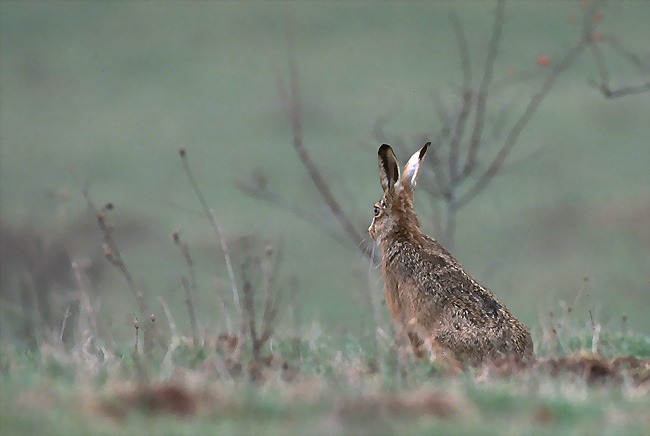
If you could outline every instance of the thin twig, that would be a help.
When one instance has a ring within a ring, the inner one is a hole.
[[[519,136],[530,120],[555,83],[559,74],[567,70],[579,57],[583,53],[587,46],[587,41],[581,39],[561,60],[555,67],[537,92],[531,99],[525,109],[516,122],[508,134],[501,148],[485,171],[464,195],[459,198],[457,202],[457,208],[459,209],[466,205],[487,187],[492,179],[496,174],[512,149],[518,140]]]
[[[613,99],[632,95],[639,94],[650,91],[650,82],[642,84],[631,86],[627,86],[615,89],[612,89],[608,86],[603,84],[600,88],[601,93],[607,98]]]
[[[533,96],[524,110],[508,134],[502,146],[485,171],[464,195],[458,199],[457,208],[459,209],[466,205],[486,188],[505,160],[518,140],[519,136],[550,91],[559,75],[565,71],[574,63],[592,42],[593,17],[602,2],[595,2],[583,18],[583,25],[580,39],[578,43],[566,53],[564,57],[556,64],[538,91]]]
[[[181,282],[184,289],[186,297],[185,301],[187,306],[194,348],[198,348],[199,344],[199,340],[197,323],[193,300],[193,294],[196,295],[198,288],[194,263],[189,250],[189,245],[180,239],[180,235],[178,231],[174,231],[172,235],[174,242],[180,249],[187,265],[190,278],[189,280],[184,276],[181,278]]]
[[[633,64],[638,68],[642,69],[647,67],[648,65],[644,62],[640,56],[634,53],[622,45],[614,35],[605,34],[601,36],[601,41],[607,44],[618,54],[629,62]]]
[[[283,301],[283,292],[279,291],[271,299],[266,302],[263,315],[262,326],[258,340],[258,347],[262,347],[271,337],[274,331],[274,325],[280,306]]]
[[[460,145],[464,135],[464,131],[472,106],[471,73],[471,60],[466,37],[460,21],[455,13],[450,13],[450,18],[458,44],[459,53],[461,58],[461,67],[463,74],[462,97],[461,109],[457,119],[449,145],[449,179],[452,185],[456,184],[458,180],[458,161]]]
[[[163,308],[163,310],[167,318],[170,328],[171,334],[173,338],[177,338],[179,337],[176,324],[173,318],[170,310],[169,307],[161,296],[158,296],[157,299],[159,303]]]
[[[196,318],[194,307],[192,300],[192,287],[186,277],[182,275],[181,279],[181,283],[184,289],[186,297],[185,301],[188,310],[188,314],[190,322],[190,327],[192,336],[193,346],[198,349],[199,344],[199,340],[197,323]]]
[[[69,303],[67,307],[64,316],[62,324],[59,335],[59,342],[63,344],[64,335],[66,328],[67,322],[70,315],[70,310],[72,303]]]
[[[253,362],[259,362],[260,354],[260,350],[258,346],[258,339],[256,327],[256,318],[252,285],[248,276],[248,266],[246,263],[242,268],[243,296],[244,299],[243,304],[244,309],[249,326],[249,332],[251,339],[251,343]]]
[[[139,332],[140,324],[138,319],[135,313],[133,314],[134,318],[133,324],[134,326],[135,334],[134,351],[135,355],[137,355],[139,351]]]
[[[441,129],[439,134],[441,139],[446,138],[452,133],[448,111],[442,98],[437,90],[431,90],[431,97],[434,107],[434,109],[439,120],[441,125]],[[431,142],[435,144],[435,140]],[[386,142],[385,140],[380,142]]]
[[[226,325],[226,329],[229,335],[232,334],[232,325],[229,312],[228,305],[228,300],[225,296],[219,282],[215,282],[215,293],[217,296],[219,301],[223,316],[224,316]]]
[[[466,177],[471,173],[476,163],[477,154],[482,138],[488,98],[489,87],[492,81],[494,66],[498,54],[503,26],[504,20],[505,0],[499,0],[496,7],[492,35],[488,47],[488,53],[481,82],[478,91],[474,124],[470,141],[468,156],[462,172],[463,176]]]
[[[301,99],[297,64],[295,57],[294,38],[292,25],[287,12],[286,22],[288,53],[290,101],[289,115],[293,133],[293,146],[300,160],[307,171],[323,200],[350,239],[360,248],[365,256],[370,256],[370,251],[359,243],[364,239],[357,230],[354,225],[345,213],[334,196],[316,164],[313,161],[303,141]]]
[[[25,324],[26,329],[29,333],[31,344],[37,347],[43,343],[43,336],[45,329],[45,323],[41,314],[36,293],[33,282],[32,277],[23,272],[18,284],[21,297],[21,302],[23,307]]]
[[[592,41],[589,45],[596,64],[599,76],[599,83],[595,84],[603,96],[610,99],[623,97],[631,95],[638,94],[650,91],[650,82],[629,86],[624,86],[613,90],[610,86],[610,75],[606,65],[604,56],[596,41]],[[615,37],[610,37],[606,40],[609,41],[611,46],[615,48],[617,52],[622,52],[624,57],[639,67],[643,66],[640,59],[623,47],[617,41],[614,45]]]
[[[262,260],[261,264],[262,274],[262,284],[264,289],[265,299],[263,315],[261,325],[261,332],[265,330],[268,323],[269,312],[272,305],[273,297],[273,274],[274,270],[272,261],[273,259],[273,251],[272,246],[268,245],[265,250],[265,255]]]
[[[307,214],[278,195],[267,189],[260,193],[253,184],[240,181],[235,183],[240,190],[251,197],[280,209],[285,212],[289,212],[298,218],[309,224],[321,223],[321,216],[314,216]],[[350,241],[326,225],[318,225],[319,228],[335,241],[344,247],[350,248]]]
[[[100,329],[98,326],[98,317],[91,303],[90,297],[87,290],[90,285],[90,282],[82,266],[79,262],[73,261],[71,264],[78,287],[80,305],[85,309],[87,319],[89,324],[92,328],[92,335],[98,338],[100,333]],[[102,337],[107,337],[106,332],[102,332]]]
[[[238,288],[235,276],[229,249],[220,224],[215,215],[209,206],[197,182],[189,165],[185,148],[180,148],[179,153],[182,160],[183,168],[187,176],[191,186],[201,205],[220,242],[222,250],[224,254],[228,275],[231,283],[233,298],[237,312],[241,315],[242,310]]]

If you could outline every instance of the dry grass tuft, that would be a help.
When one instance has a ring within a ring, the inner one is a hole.
[[[454,417],[467,407],[460,399],[450,394],[437,390],[423,389],[410,392],[404,392],[397,394],[380,393],[368,396],[349,399],[342,399],[335,407],[335,414],[344,420],[365,418],[375,416],[380,416],[388,418],[399,415],[422,416],[429,416],[446,419]]]
[[[128,412],[138,410],[150,414],[170,414],[180,416],[189,416],[195,414],[198,408],[198,397],[184,385],[172,382],[166,382],[159,384],[130,386],[124,388],[112,395],[110,399],[100,402],[99,411],[107,417],[120,421],[126,418]]]
[[[566,374],[583,378],[589,383],[600,384],[607,382],[621,383],[627,378],[631,379],[632,383],[635,387],[650,387],[650,358],[639,358],[632,356],[619,356],[609,359],[603,356],[586,352],[580,352],[557,358],[550,358],[539,362],[538,366],[543,370],[548,371],[551,376]]]

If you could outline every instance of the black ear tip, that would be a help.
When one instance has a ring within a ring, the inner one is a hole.
[[[390,146],[387,144],[383,144],[379,147],[378,153],[380,156],[384,156],[389,152],[387,151],[392,150]]]
[[[421,149],[420,152],[419,157],[421,160],[424,156],[428,148],[431,144],[431,142],[427,142]]]

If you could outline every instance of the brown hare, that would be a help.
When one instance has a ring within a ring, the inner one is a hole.
[[[427,143],[409,159],[400,178],[399,166],[392,148],[385,144],[378,149],[379,171],[383,197],[374,207],[374,217],[369,229],[370,236],[379,244],[382,254],[382,267],[387,305],[404,338],[408,335],[416,358],[424,357],[424,348],[428,349],[432,356],[459,365],[465,363],[476,365],[496,359],[511,359],[522,362],[533,359],[533,344],[527,327],[514,317],[506,307],[498,301],[492,293],[474,280],[448,251],[434,239],[422,233],[414,209],[414,190],[422,160],[430,143]]]

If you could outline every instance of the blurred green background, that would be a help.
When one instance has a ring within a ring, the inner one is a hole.
[[[101,256],[101,234],[85,216],[86,206],[72,174],[88,184],[96,204],[115,203],[112,215],[124,259],[149,297],[162,296],[172,307],[180,326],[186,328],[180,279],[187,269],[170,233],[178,228],[197,261],[200,290],[200,323],[220,323],[215,286],[229,287],[218,243],[185,178],[177,150],[185,146],[193,171],[227,234],[238,268],[248,252],[260,253],[265,243],[284,247],[280,286],[294,286],[302,324],[317,324],[327,331],[366,331],[372,328],[370,292],[382,292],[378,273],[353,245],[346,247],[334,241],[323,228],[339,231],[291,146],[292,132],[279,93],[287,84],[287,16],[293,27],[303,102],[304,141],[345,209],[364,232],[381,191],[376,170],[377,141],[371,132],[378,119],[389,116],[386,132],[408,139],[440,129],[431,95],[435,91],[451,103],[461,84],[461,68],[448,12],[455,11],[465,26],[475,72],[479,72],[485,56],[495,4],[485,1],[445,2],[139,2],[2,1],[0,13],[0,218],[4,233],[2,299],[5,337],[11,334],[21,314],[15,296],[16,276],[25,268],[21,241],[39,239],[27,252],[44,252],[60,245],[74,259],[91,259],[106,266]],[[455,253],[465,268],[529,325],[582,292],[574,315],[588,322],[590,309],[600,322],[617,323],[625,312],[633,329],[650,332],[650,123],[650,93],[613,100],[604,99],[588,82],[598,76],[593,58],[585,54],[557,83],[523,134],[501,173],[487,190],[459,213]],[[503,40],[495,68],[494,111],[505,107],[511,124],[549,72],[535,63],[539,55],[549,55],[551,64],[579,39],[581,8],[578,1],[507,1]],[[606,4],[598,30],[613,35],[630,50],[648,61],[650,2],[638,0]],[[134,301],[121,277],[106,267],[94,284],[94,302],[120,335],[130,335]],[[301,219],[287,207],[276,207],[243,194],[236,182],[262,182],[310,219]],[[640,72],[613,53],[606,53],[614,85],[647,81],[650,71]],[[440,205],[421,194],[415,202],[425,230],[435,236],[434,218]],[[65,279],[51,286],[59,318],[65,310]],[[423,144],[409,141],[413,152]]]

